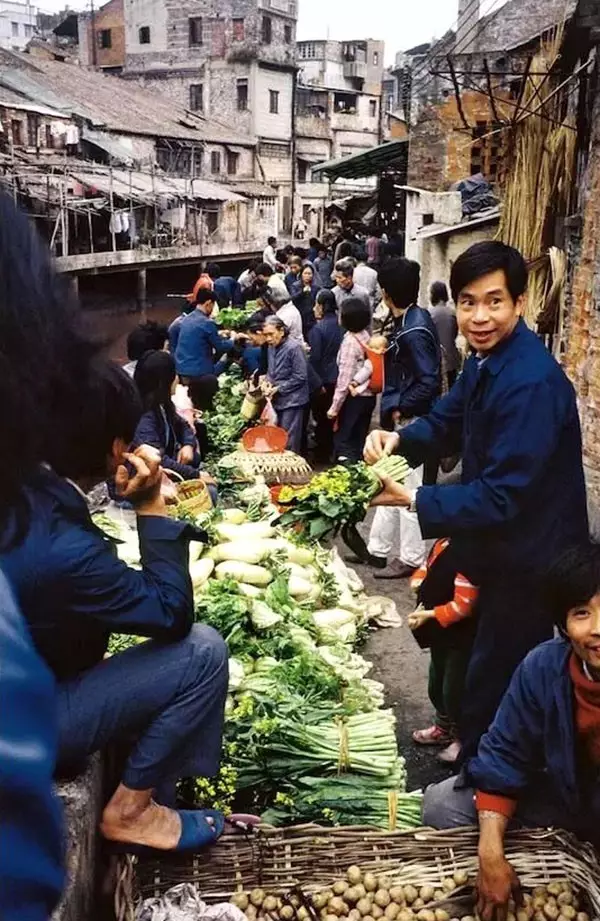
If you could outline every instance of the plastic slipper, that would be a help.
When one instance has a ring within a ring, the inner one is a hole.
[[[177,810],[181,820],[182,828],[180,839],[175,848],[169,849],[154,848],[144,845],[126,842],[108,841],[109,848],[113,853],[126,854],[137,856],[152,856],[197,851],[213,844],[223,833],[225,825],[225,818],[222,812],[209,809],[201,810]],[[212,817],[214,824],[210,825],[206,820]]]

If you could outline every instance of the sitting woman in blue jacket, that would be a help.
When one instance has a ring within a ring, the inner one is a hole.
[[[194,623],[193,591],[188,568],[189,542],[205,537],[187,523],[169,518],[160,487],[163,473],[158,452],[145,444],[129,450],[143,408],[134,383],[124,371],[100,356],[100,350],[81,329],[82,319],[27,220],[5,196],[0,196],[0,365],[0,567],[11,588],[38,653],[55,677],[59,765],[72,765],[115,741],[127,744],[130,751],[119,784],[104,809],[100,827],[105,838],[130,851],[142,845],[163,850],[195,849],[215,840],[224,827],[224,817],[216,811],[181,812],[162,804],[181,776],[212,776],[218,769],[228,677],[228,653],[222,638],[212,628]],[[133,570],[118,558],[113,544],[91,519],[84,493],[108,476],[114,476],[117,490],[135,508],[142,568]],[[124,652],[105,659],[110,632],[150,638]],[[14,444],[19,444],[19,458],[15,464]]]
[[[424,822],[438,829],[466,825],[479,821],[478,915],[483,918],[506,917],[506,904],[518,891],[519,882],[504,853],[504,833],[512,821],[531,826],[557,826],[570,830],[583,839],[600,845],[600,545],[588,544],[568,550],[553,567],[547,578],[547,595],[562,636],[542,644],[532,650],[516,672],[487,734],[482,737],[477,754],[466,766],[458,780],[452,778],[429,788],[425,793]]]
[[[196,437],[189,425],[177,412],[171,399],[176,381],[176,371],[173,357],[165,351],[148,351],[138,361],[134,376],[134,380],[141,397],[143,408],[143,413],[136,428],[134,439],[136,445],[144,444],[152,446],[160,452],[161,464],[164,469],[173,471],[185,480],[199,478],[200,457]]]

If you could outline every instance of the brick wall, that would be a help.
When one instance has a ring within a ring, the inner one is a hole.
[[[91,16],[79,17],[79,23],[84,24],[85,32],[85,38],[80,38],[80,42],[86,46],[86,52],[81,59],[91,65],[95,64],[99,68],[124,66],[125,60],[125,32],[123,0],[110,0],[95,13],[93,30]],[[110,48],[101,47],[100,37],[103,32],[110,30]]]
[[[472,137],[465,129],[459,113],[456,97],[452,92],[440,104],[427,106],[421,110],[417,124],[411,128],[409,148],[408,184],[434,191],[444,191],[454,183],[472,174]],[[475,129],[479,125],[486,125],[485,133],[492,130],[494,117],[489,99],[484,94],[463,91],[461,95],[462,107],[468,124]],[[493,149],[498,148],[497,157],[502,158],[503,135],[499,134],[484,140],[491,154]],[[515,108],[499,102],[497,108],[499,116],[509,118]],[[493,181],[495,177],[484,170],[487,180]]]
[[[580,231],[571,237],[571,258],[572,268],[567,300],[568,309],[564,337],[564,366],[577,391],[582,426],[585,464],[598,474],[600,470],[600,91],[596,97],[591,123],[593,127],[587,172],[582,186]],[[595,492],[594,499],[600,502],[600,488],[597,477],[590,477],[590,490]]]

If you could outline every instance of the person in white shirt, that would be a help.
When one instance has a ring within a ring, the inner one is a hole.
[[[303,335],[301,315],[299,311],[290,299],[290,295],[284,285],[284,292],[278,288],[274,289],[269,286],[261,293],[261,300],[271,309],[275,316],[282,320],[289,331],[290,338],[299,341],[302,345],[306,345]]]
[[[371,312],[373,313],[381,302],[382,298],[382,293],[378,281],[377,271],[367,264],[367,257],[366,252],[362,252],[353,273],[353,278],[354,284],[367,290],[369,297]]]
[[[277,241],[275,237],[272,236],[268,238],[267,246],[263,253],[263,262],[269,266],[274,274],[277,270],[278,266],[278,262],[276,254],[276,249]]]
[[[290,296],[283,276],[272,272],[271,268],[268,263],[261,263],[256,270],[256,281],[259,288],[268,287],[279,292],[289,300]]]

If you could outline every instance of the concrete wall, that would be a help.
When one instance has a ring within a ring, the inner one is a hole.
[[[259,66],[256,70],[254,82],[254,132],[257,136],[272,139],[289,140],[291,135],[293,75],[288,72],[263,68]],[[278,92],[278,113],[274,114],[270,112],[270,91]]]
[[[165,52],[168,47],[167,18],[167,8],[164,0],[125,0],[125,29],[126,51],[128,55],[144,54],[148,52]],[[144,26],[150,26],[150,44],[139,44],[139,29]]]
[[[4,132],[4,137],[8,140],[9,146],[13,144],[13,122],[19,123],[22,143],[14,145],[35,151],[38,146],[40,150],[63,150],[65,146],[65,134],[53,136],[51,145],[47,143],[46,127],[59,122],[65,127],[72,122],[69,118],[59,119],[35,113],[29,113],[20,109],[14,109],[0,104],[0,118]],[[38,142],[30,145],[28,127],[30,120],[34,120],[37,126],[36,137]]]
[[[406,256],[420,262],[421,274],[420,303],[425,306],[428,302],[428,294],[431,283],[438,280],[443,281],[448,285],[451,268],[457,257],[470,246],[476,243],[493,239],[497,231],[498,221],[481,226],[468,228],[441,235],[407,243]]]

